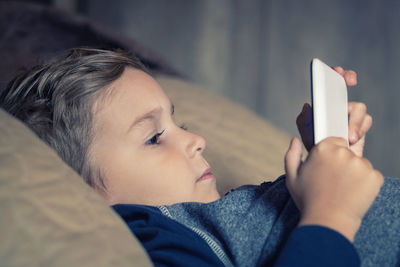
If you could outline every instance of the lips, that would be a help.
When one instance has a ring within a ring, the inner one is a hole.
[[[208,168],[207,170],[195,181],[198,182],[209,179],[214,179],[214,175],[212,173],[210,168]]]

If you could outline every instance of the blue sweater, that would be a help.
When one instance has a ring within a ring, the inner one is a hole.
[[[140,241],[146,250],[155,266],[224,266],[223,262],[219,259],[213,251],[207,244],[198,234],[181,224],[165,216],[156,207],[129,205],[117,205],[113,206],[114,210],[124,219],[132,232]],[[347,239],[337,232],[327,228],[318,226],[303,226],[293,230],[280,253],[274,266],[307,266],[311,267],[316,266],[359,266],[359,258],[353,246]]]
[[[219,200],[208,204],[196,203],[182,203],[169,206],[152,207],[137,205],[118,205],[114,206],[115,211],[124,219],[132,231],[142,243],[155,265],[168,266],[233,266],[359,266],[360,262],[356,251],[351,243],[340,234],[328,228],[317,226],[305,226],[296,228],[299,217],[299,213],[286,189],[284,179],[282,178],[273,183],[265,183],[259,186],[244,186],[229,193]]]

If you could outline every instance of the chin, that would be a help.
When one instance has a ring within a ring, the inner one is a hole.
[[[206,199],[203,199],[205,200],[200,202],[204,203],[208,203],[216,201],[220,199],[221,198],[218,192],[216,191],[209,195]]]

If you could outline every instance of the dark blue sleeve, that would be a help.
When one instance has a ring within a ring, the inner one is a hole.
[[[177,222],[163,215],[157,208],[153,207],[137,205],[120,205],[113,206],[113,209],[122,217],[129,227],[132,232],[139,240],[147,252],[152,261],[155,266],[224,266],[218,258],[204,240],[199,237],[196,233]]]
[[[318,266],[323,266],[327,267],[332,266],[339,266],[343,267],[350,266],[360,266],[360,260],[356,250],[352,243],[340,233],[328,228],[320,226],[302,226],[293,230],[288,239],[274,266],[278,267],[287,266],[296,267],[305,266],[309,267]]]

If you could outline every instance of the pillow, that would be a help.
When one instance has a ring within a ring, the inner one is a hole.
[[[0,109],[0,255],[1,266],[151,266],[148,256],[124,223],[82,179],[58,157],[56,153],[39,140],[27,127]]]
[[[167,76],[159,76],[158,80],[175,106],[175,118],[178,125],[183,123],[189,130],[206,138],[207,144],[204,155],[211,166],[213,172],[217,179],[218,189],[222,195],[229,190],[244,184],[258,184],[264,181],[272,181],[284,172],[283,160],[290,141],[290,136],[286,133],[242,106],[185,81]]]
[[[137,41],[127,37],[110,28],[98,23],[92,19],[81,15],[68,12],[54,7],[37,4],[40,2],[51,2],[49,1],[0,1],[0,90],[4,88],[8,82],[23,68],[30,68],[47,60],[58,54],[62,51],[75,47],[82,46],[88,46],[106,48],[120,48],[134,52],[153,73],[178,74],[175,70],[166,63],[154,52]]]

